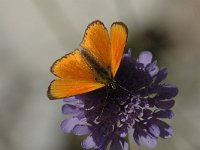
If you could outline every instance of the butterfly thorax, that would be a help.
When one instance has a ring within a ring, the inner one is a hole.
[[[104,84],[107,85],[111,84],[113,81],[113,76],[111,70],[111,66],[108,66],[104,67],[90,52],[84,49],[81,49],[81,54],[84,59],[89,67],[94,73],[95,75],[95,79],[96,81]]]

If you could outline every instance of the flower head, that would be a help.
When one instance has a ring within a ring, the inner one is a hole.
[[[65,132],[70,132],[76,135],[88,135],[86,139],[82,143],[82,147],[86,149],[90,149],[92,148],[100,150],[105,150],[110,142],[110,150],[128,150],[128,144],[125,137],[133,130],[133,135],[135,142],[139,145],[143,145],[149,148],[153,148],[156,146],[158,138],[170,138],[172,135],[172,129],[168,124],[160,119],[171,119],[174,115],[171,109],[174,106],[175,102],[172,98],[176,96],[179,90],[174,85],[170,84],[160,83],[167,77],[167,69],[163,68],[159,69],[156,61],[152,61],[152,54],[148,51],[141,52],[138,59],[134,59],[131,55],[130,49],[128,53],[124,55],[112,86],[112,88],[106,87],[84,94],[64,99],[67,103],[63,105],[62,110],[64,114],[70,114],[73,116],[67,119],[62,122],[61,127]]]

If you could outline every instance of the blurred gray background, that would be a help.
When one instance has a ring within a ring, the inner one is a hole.
[[[159,66],[167,66],[169,71],[167,82],[176,84],[179,88],[179,94],[176,98],[176,106],[174,107],[175,117],[170,123],[173,127],[174,131],[174,137],[168,140],[159,140],[156,150],[200,150],[200,51],[200,0],[170,0],[166,1],[158,0],[128,0],[124,1],[120,0],[51,0],[0,0],[0,102],[0,150],[77,150],[82,149],[80,143],[83,138],[63,133],[59,127],[61,122],[66,116],[62,115],[60,109],[63,103],[62,101],[49,101],[46,95],[47,88],[50,82],[54,77],[49,71],[51,64],[57,59],[78,47],[84,33],[85,29],[90,22],[98,19],[104,22],[108,28],[115,21],[123,21],[129,27],[129,35],[127,48],[131,47],[136,55],[143,50],[151,50],[158,61]],[[146,148],[136,146],[133,141],[130,140],[132,150],[143,150]]]

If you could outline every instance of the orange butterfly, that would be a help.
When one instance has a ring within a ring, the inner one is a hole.
[[[54,80],[53,80],[49,86],[47,94],[48,94],[49,99],[59,99],[68,97],[84,93],[98,89],[102,87],[112,85],[113,81],[120,64],[126,43],[128,34],[128,30],[125,24],[121,22],[115,22],[111,25],[110,32],[110,36],[105,26],[101,21],[97,20],[88,25],[83,40],[80,45],[80,48],[75,50],[71,53],[66,55],[54,62],[51,68],[51,72],[59,78]]]

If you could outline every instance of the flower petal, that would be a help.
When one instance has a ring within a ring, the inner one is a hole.
[[[82,144],[81,144],[84,149],[89,149],[97,147],[96,146],[95,142],[94,141],[92,136],[88,136],[85,140],[82,141]]]
[[[164,128],[166,129],[162,130],[160,136],[163,138],[168,139],[166,138],[171,138],[173,133],[173,129],[170,127],[168,128]]]
[[[157,140],[156,138],[152,136],[144,130],[138,129],[137,128],[134,132],[133,137],[134,135],[134,139],[137,145],[142,145],[148,148],[155,148],[157,144]]]
[[[64,101],[67,102],[73,102],[78,100],[73,96],[71,97],[65,98]]]
[[[69,133],[73,130],[74,126],[78,124],[80,122],[78,118],[74,117],[75,118],[64,119],[66,120],[62,121],[61,126],[62,130],[65,132]]]
[[[127,124],[123,124],[122,126],[118,128],[116,132],[117,132],[117,134],[121,137],[126,137],[126,136],[129,132],[129,128]]]
[[[113,140],[110,147],[110,150],[123,150],[122,146],[119,140]]]
[[[138,62],[144,64],[144,66],[145,66],[151,63],[152,59],[152,56],[151,52],[147,51],[143,51],[145,52],[141,52],[139,55]]]
[[[160,131],[160,137],[165,139],[170,138],[172,137],[173,131],[171,127],[166,123],[158,119],[154,120],[153,122],[159,127]]]
[[[62,110],[63,114],[75,114],[79,112],[80,112],[80,111],[79,107],[69,104],[66,104],[62,106]]]
[[[159,93],[159,96],[165,99],[171,99],[171,98],[176,96],[178,94],[178,90],[176,86],[172,84],[167,84],[163,85],[159,87],[157,92]]]
[[[133,134],[134,139],[137,145],[140,145],[139,136],[137,131],[136,128]]]
[[[148,129],[149,133],[150,133],[157,138],[157,136],[158,138],[160,134],[160,130],[158,126],[154,124],[148,124]]]
[[[152,110],[148,109],[144,109],[143,112],[143,117],[144,119],[148,119],[152,118]]]
[[[175,101],[173,100],[169,100],[163,101],[159,100],[155,100],[155,105],[157,108],[164,109],[169,109],[173,107],[175,103]]]
[[[156,76],[154,83],[157,84],[166,78],[168,74],[167,68],[161,68]]]
[[[157,139],[149,134],[145,135],[147,136],[141,136],[139,140],[140,140],[140,144],[148,148],[155,148],[157,144]]]
[[[129,146],[128,142],[124,140],[123,145],[123,150],[129,150]]]
[[[172,110],[160,110],[158,111],[157,111],[154,113],[153,114],[154,117],[159,118],[166,118],[170,119],[173,118],[174,114]]]
[[[91,132],[88,127],[87,125],[77,125],[73,128],[72,132],[76,135],[85,135],[91,133]]]
[[[150,75],[152,77],[156,75],[158,73],[159,69],[157,65],[157,61],[152,62],[154,63],[149,64],[146,68],[146,69]]]

